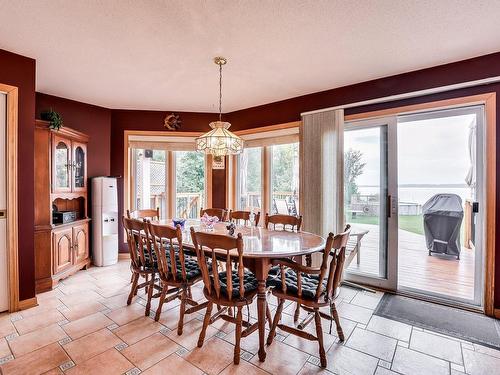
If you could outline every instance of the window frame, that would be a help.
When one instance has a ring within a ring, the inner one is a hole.
[[[202,133],[189,132],[177,133],[152,131],[125,131],[124,133],[124,193],[123,197],[124,209],[124,213],[128,210],[133,209],[135,205],[134,201],[135,193],[135,165],[136,159],[134,155],[133,150],[138,148],[142,149],[165,150],[166,154],[165,162],[166,170],[166,208],[167,218],[173,218],[175,215],[175,197],[176,185],[175,160],[174,151],[195,151],[195,138],[201,135]],[[204,188],[204,202],[202,202],[202,207],[210,207],[212,204],[212,157],[209,155],[204,155],[205,165]]]
[[[245,140],[244,148],[261,147],[261,196],[262,206],[260,209],[262,222],[266,212],[270,214],[271,206],[271,182],[272,160],[272,146],[283,144],[298,143],[300,148],[300,142],[299,131],[300,121],[249,129],[235,133]],[[228,188],[228,197],[226,201],[228,209],[236,210],[239,209],[238,205],[239,185],[239,155],[234,155],[229,157],[227,178]],[[301,177],[300,158],[299,158],[299,182]]]

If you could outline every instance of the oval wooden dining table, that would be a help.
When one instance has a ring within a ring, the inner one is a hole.
[[[311,233],[273,230],[260,227],[241,226],[237,225],[234,234],[242,233],[244,244],[244,265],[255,274],[258,281],[257,308],[258,314],[259,348],[259,360],[263,362],[266,358],[265,343],[266,303],[266,282],[269,270],[274,259],[285,258],[296,256],[302,256],[323,250],[326,242],[325,239],[317,235]],[[213,230],[207,230],[201,224],[200,220],[187,220],[182,231],[183,233],[183,246],[187,248],[192,248],[193,244],[190,234],[190,228],[194,227],[196,231],[204,231],[217,234],[228,234],[226,227],[227,223],[220,222],[216,224]],[[167,219],[152,222],[156,224],[173,226],[172,220]]]

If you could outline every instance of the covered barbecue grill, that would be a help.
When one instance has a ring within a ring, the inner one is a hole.
[[[461,247],[460,242],[460,229],[464,213],[463,211],[461,198],[455,194],[438,194],[431,197],[422,207],[426,243],[429,253],[438,253],[450,255],[455,255],[459,260]]]

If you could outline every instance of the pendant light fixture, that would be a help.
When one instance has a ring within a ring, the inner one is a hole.
[[[238,154],[242,152],[243,148],[243,140],[238,136],[227,129],[232,125],[228,122],[222,121],[222,68],[228,61],[223,57],[215,57],[214,61],[219,67],[219,120],[209,124],[212,130],[195,139],[196,145],[196,150],[213,156],[219,158],[226,155]]]

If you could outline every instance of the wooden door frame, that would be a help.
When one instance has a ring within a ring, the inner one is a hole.
[[[18,235],[18,192],[17,188],[18,174],[18,91],[17,87],[0,83],[0,91],[7,94],[6,144],[6,173],[7,213],[7,231],[6,231],[8,283],[9,295],[9,312],[18,311],[20,307],[19,294]]]
[[[500,309],[495,309],[494,305],[495,261],[496,199],[496,126],[497,122],[496,109],[496,92],[488,93],[429,102],[419,104],[396,107],[382,110],[349,115],[345,116],[345,121],[351,121],[364,119],[408,114],[434,110],[447,109],[466,106],[479,105],[484,105],[485,111],[485,144],[486,148],[485,153],[485,190],[486,210],[484,218],[484,233],[485,237],[484,246],[485,255],[484,278],[484,311],[486,315],[500,317]]]

